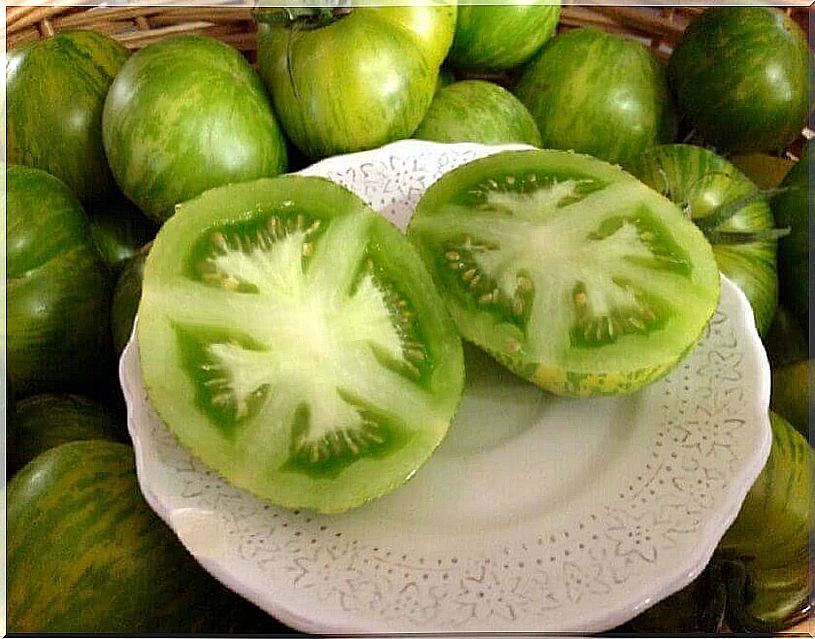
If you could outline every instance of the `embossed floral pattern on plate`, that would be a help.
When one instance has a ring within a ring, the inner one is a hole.
[[[277,508],[234,488],[182,449],[150,408],[139,374],[137,344],[132,339],[121,360],[120,375],[128,406],[128,421],[136,452],[140,485],[149,503],[212,574],[289,625],[313,632],[523,631],[597,631],[616,626],[688,583],[704,566],[768,456],[770,439],[768,417],[769,371],[746,298],[731,284],[723,279],[722,301],[696,349],[668,376],[631,397],[584,401],[553,398],[489,365],[470,379],[459,414],[440,450],[405,487],[358,510],[334,517]],[[303,172],[327,177],[351,189],[403,230],[422,192],[446,172],[466,162],[506,148],[407,141],[374,151],[328,159]],[[195,533],[183,522],[194,513]]]

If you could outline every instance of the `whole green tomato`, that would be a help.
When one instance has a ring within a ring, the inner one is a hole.
[[[435,92],[440,66],[452,42],[456,17],[456,4],[441,3],[425,6],[349,7],[330,9],[271,9],[258,11],[258,65],[286,134],[307,157],[316,158],[368,149],[411,136],[425,115]]]
[[[467,142],[491,144],[523,143],[540,147],[540,134],[533,118],[521,102],[507,90],[494,83],[478,80],[466,80],[451,84],[438,90],[428,110],[427,114],[414,135],[414,138],[448,143]]]
[[[560,2],[542,2],[538,0],[526,0],[503,5],[463,4],[459,7],[454,39],[449,56],[449,62],[455,67],[477,71],[498,71],[518,66],[530,60],[554,34],[561,14]]]
[[[102,121],[104,146],[112,170],[121,191],[145,213],[160,222],[171,216],[176,205],[214,187],[279,174],[287,169],[287,152],[284,139],[261,81],[244,57],[229,45],[211,38],[199,36],[180,36],[151,44],[133,55],[122,68],[112,85],[105,102]]]
[[[110,302],[111,277],[94,243],[87,218],[79,202],[65,184],[41,170],[13,165],[7,169],[8,212],[7,275],[7,360],[8,373],[20,398],[38,392],[57,392],[71,390],[85,390],[96,383],[105,363],[112,358],[108,322]]]
[[[541,133],[543,147],[570,150],[595,156],[610,162],[628,166],[646,149],[655,145],[672,141],[676,130],[676,118],[663,67],[650,50],[638,41],[592,29],[577,29],[554,37],[543,48],[538,56],[525,70],[515,92],[535,118]]]
[[[112,38],[92,31],[65,31],[9,51],[6,74],[7,108],[7,150],[9,162],[41,169],[59,178],[84,202],[101,199],[113,192],[115,184],[107,163],[102,141],[101,126],[103,104],[110,84],[128,56],[128,51]]]
[[[681,110],[706,142],[724,150],[736,152],[779,150],[794,139],[805,125],[808,111],[808,72],[810,56],[805,36],[795,22],[781,10],[771,7],[716,7],[707,10],[686,29],[669,62],[670,76]]]

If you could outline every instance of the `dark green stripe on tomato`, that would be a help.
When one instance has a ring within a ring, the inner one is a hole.
[[[173,214],[175,205],[214,187],[282,173],[287,167],[287,153],[284,139],[261,81],[246,60],[233,48],[215,39],[198,36],[181,36],[154,43],[134,54],[127,62],[111,86],[105,104],[102,123],[105,150],[114,176],[123,193],[149,216],[161,222]]]
[[[115,186],[104,152],[101,129],[103,103],[111,82],[128,56],[127,50],[110,37],[91,31],[66,31],[23,46],[9,52],[6,81],[8,161],[45,170],[59,178],[84,202],[101,199],[114,191]]]
[[[63,183],[43,171],[11,165],[7,172],[8,206],[8,334],[7,341],[8,371],[20,396],[49,391],[87,390],[106,373],[103,364],[112,358],[108,325],[111,277],[93,241],[87,217],[78,201]]]
[[[774,7],[716,7],[707,10],[686,29],[669,62],[670,77],[682,111],[705,141],[726,151],[778,151],[798,136],[806,122],[808,110],[808,74],[810,55],[804,34],[794,21],[781,10]]]
[[[676,134],[676,117],[663,66],[649,49],[639,42],[620,36],[586,28],[574,30],[557,36],[545,44],[539,54],[526,68],[515,91],[537,122],[544,148],[571,150],[592,155],[607,161],[628,166],[646,149],[654,145],[671,142]]]
[[[508,91],[496,84],[479,80],[468,80],[451,84],[438,90],[423,120],[413,137],[420,139],[447,143],[468,142],[487,144],[505,144],[516,143],[540,146],[541,140],[537,126],[531,115],[520,101]]]
[[[7,497],[7,629],[16,633],[203,633],[258,632],[278,629],[276,622],[220,585],[201,568],[166,525],[150,509],[139,491],[131,446],[99,440],[67,443],[52,449],[32,461],[9,482]]]
[[[727,205],[759,192],[754,184],[727,160],[704,148],[691,145],[666,145],[649,149],[639,159],[634,169],[635,174],[647,184],[681,206],[692,219],[701,221]],[[718,266],[723,273],[740,287],[750,302],[754,312],[756,325],[761,335],[766,333],[774,316],[778,298],[778,281],[776,263],[776,241],[750,242],[738,245],[716,244],[713,234],[709,234]],[[743,207],[711,231],[763,232],[774,227],[774,220],[766,199],[759,197]]]

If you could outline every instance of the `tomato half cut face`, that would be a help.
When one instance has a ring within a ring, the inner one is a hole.
[[[556,393],[583,396],[632,391],[664,374],[695,344],[716,307],[719,293],[719,276],[709,243],[676,206],[617,167],[587,156],[557,151],[520,151],[497,154],[456,169],[434,184],[420,201],[408,231],[434,277],[463,336],[488,351],[516,373]]]
[[[400,232],[346,190],[322,178],[287,176],[218,188],[182,205],[161,230],[147,259],[137,331],[142,372],[151,404],[187,448],[236,485],[280,505],[335,513],[357,506],[404,483],[431,454],[445,434],[460,398],[463,382],[461,341],[417,253]]]

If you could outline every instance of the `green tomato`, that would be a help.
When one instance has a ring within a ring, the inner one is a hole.
[[[88,398],[71,394],[58,395],[46,394],[29,397],[17,403],[16,412],[8,430],[8,467],[9,475],[15,473],[26,464],[40,454],[61,444],[77,440],[104,439],[114,441],[122,441],[127,435],[126,427],[116,419],[106,407]]]
[[[285,507],[340,513],[397,488],[414,474],[441,442],[461,398],[464,370],[460,339],[419,257],[399,231],[347,190],[323,178],[286,176],[214,189],[182,205],[157,235],[146,262],[137,329],[141,370],[150,403],[183,445],[235,485]]]
[[[775,369],[807,358],[808,352],[807,335],[798,321],[784,306],[779,305],[770,328],[763,339],[771,366]],[[778,411],[783,415],[784,411]]]
[[[800,433],[805,437],[809,437],[810,393],[810,374],[813,360],[804,360],[773,370],[772,381],[771,408],[786,419]]]
[[[105,262],[114,272],[118,272],[127,260],[137,253],[139,249],[153,239],[158,229],[157,224],[145,216],[137,207],[121,196],[89,208],[89,215],[92,233],[97,246]]]
[[[111,82],[128,56],[127,50],[110,37],[90,31],[65,31],[12,50],[8,53],[6,82],[7,104],[7,150],[9,162],[41,169],[59,178],[84,202],[104,198],[115,190],[115,184],[104,153],[101,129],[103,103]]]
[[[772,206],[777,226],[784,228],[790,227],[790,235],[779,240],[779,266],[781,278],[781,299],[788,306],[803,327],[809,327],[809,231],[809,202],[813,201],[811,188],[809,182],[809,144],[802,157],[789,173],[781,184],[781,188],[786,189],[773,199]]]
[[[316,158],[378,147],[386,143],[411,136],[423,118],[434,94],[440,67],[452,41],[456,15],[456,5],[443,2],[436,5],[346,8],[331,10],[268,10],[258,13],[258,65],[287,135],[306,156]]]
[[[474,71],[497,71],[519,66],[531,59],[554,34],[562,11],[559,1],[543,3],[539,0],[525,0],[517,3],[502,5],[463,4],[459,7],[454,40],[449,55],[449,61],[453,66]]]
[[[773,217],[766,199],[761,198],[755,185],[728,161],[706,149],[691,145],[665,145],[650,149],[641,156],[633,169],[635,174],[647,184],[681,206],[696,223],[703,227],[713,249],[720,270],[744,292],[752,306],[758,331],[762,336],[766,333],[773,319],[778,301],[778,282],[776,262],[777,240],[754,241],[761,233],[771,231],[774,225]],[[738,201],[745,201],[729,219],[711,225],[712,216]],[[754,198],[748,202],[742,198]]]
[[[287,153],[284,139],[261,81],[239,52],[221,41],[199,36],[181,36],[151,44],[133,55],[123,67],[110,88],[103,111],[103,140],[110,166],[122,192],[143,211],[157,221],[163,221],[173,214],[175,205],[213,187],[281,173],[287,168]]]
[[[94,243],[87,218],[78,200],[60,180],[40,170],[11,165],[7,168],[6,181],[8,194],[7,295],[7,367],[19,396],[52,391],[85,390],[102,375],[103,364],[112,357],[108,324],[111,277]]]
[[[749,492],[734,523],[724,536],[716,550],[716,558],[739,562],[749,580],[748,596],[743,592],[733,592],[728,599],[730,628],[735,632],[776,631],[786,627],[790,618],[799,618],[808,607],[810,594],[815,586],[815,576],[809,569],[810,519],[813,505],[811,471],[815,456],[807,440],[780,416],[770,413],[773,436],[771,452],[767,463]]]
[[[533,118],[521,102],[507,90],[495,84],[479,80],[469,80],[454,83],[438,90],[424,119],[415,133],[414,138],[446,143],[469,142],[488,144],[522,143],[540,147],[540,134]]]
[[[650,50],[641,43],[624,37],[590,29],[577,29],[555,37],[546,44],[538,56],[527,68],[521,78],[515,92],[535,118],[541,134],[543,147],[570,150],[592,155],[610,162],[628,166],[647,148],[673,140],[676,129],[675,111],[670,97],[663,67]]]
[[[534,150],[499,153],[457,168],[432,185],[423,196],[408,227],[408,236],[419,249],[463,337],[485,350],[517,374],[554,393],[577,396],[606,395],[634,391],[664,375],[695,345],[718,304],[720,279],[711,248],[700,231],[674,205],[624,171],[592,157],[562,151]]]
[[[780,150],[799,135],[806,122],[808,110],[808,71],[810,58],[805,35],[793,20],[777,7],[715,7],[707,10],[686,29],[669,61],[670,77],[682,111],[705,141],[724,150],[740,152]]]
[[[126,261],[117,280],[114,290],[111,312],[111,325],[114,347],[118,355],[122,353],[131,335],[141,296],[145,262],[151,246],[148,244]]]
[[[125,444],[99,440],[73,441],[48,450],[24,467],[8,484],[7,499],[6,621],[9,632],[42,636],[57,633],[84,636],[103,634],[210,635],[220,636],[286,632],[275,620],[219,583],[198,564],[172,531],[150,508],[139,490],[133,449]]]

